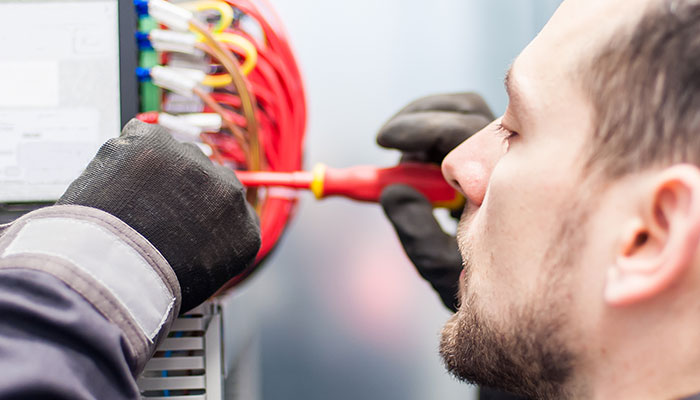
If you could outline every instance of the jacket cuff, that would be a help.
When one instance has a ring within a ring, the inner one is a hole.
[[[98,209],[73,205],[62,205],[44,208],[30,213],[13,222],[0,237],[0,268],[27,269],[42,271],[59,279],[82,296],[108,320],[118,326],[123,332],[130,361],[130,367],[135,375],[139,374],[155,350],[156,345],[166,335],[174,318],[180,312],[181,290],[175,274],[163,256],[143,236],[114,216]]]

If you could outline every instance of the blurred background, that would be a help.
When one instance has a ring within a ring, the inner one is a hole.
[[[449,315],[427,283],[420,278],[402,251],[395,234],[378,205],[357,204],[343,199],[316,200],[306,193],[283,240],[262,269],[244,285],[222,299],[225,316],[225,365],[229,372],[226,393],[236,393],[236,398],[274,400],[473,399],[476,390],[450,377],[443,368],[437,352],[440,329]],[[410,0],[354,1],[271,0],[286,26],[305,78],[309,105],[309,127],[306,140],[306,168],[320,161],[336,168],[368,163],[387,167],[396,163],[400,154],[377,147],[374,137],[381,125],[405,104],[418,97],[441,92],[477,91],[485,97],[496,115],[503,112],[507,102],[502,79],[510,63],[546,22],[561,1],[555,0],[441,0],[420,2]]]

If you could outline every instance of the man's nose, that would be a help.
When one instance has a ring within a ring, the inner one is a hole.
[[[442,162],[442,172],[446,180],[458,190],[464,194],[468,202],[479,207],[483,202],[493,169],[503,154],[503,139],[496,131],[494,127],[497,120],[468,139],[450,152]]]

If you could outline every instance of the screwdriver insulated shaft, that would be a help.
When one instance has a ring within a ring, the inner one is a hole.
[[[330,196],[341,196],[360,201],[371,202],[378,202],[384,188],[393,184],[402,184],[411,186],[425,196],[434,206],[452,209],[458,209],[464,207],[464,198],[451,186],[446,182],[439,167],[431,164],[413,163],[402,163],[397,166],[388,168],[380,168],[373,166],[358,166],[341,169],[329,168],[323,165],[317,165],[312,171],[278,172],[254,171],[236,171],[237,176],[244,186],[251,187],[265,187],[272,186],[311,190],[318,199]]]

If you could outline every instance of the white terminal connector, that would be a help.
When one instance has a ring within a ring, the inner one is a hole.
[[[202,83],[206,76],[206,74],[204,71],[197,69],[178,67],[168,66],[167,68],[188,78],[197,81],[198,83]]]
[[[152,45],[155,50],[163,52],[173,52],[184,53],[194,55],[201,53],[196,47],[197,40],[194,34],[170,30],[152,29],[149,34],[149,38]]]
[[[188,31],[190,21],[194,18],[194,14],[190,11],[164,0],[149,0],[148,5],[149,15],[159,22],[174,30],[184,31]]]
[[[197,127],[206,132],[217,132],[221,130],[222,124],[222,118],[219,114],[213,113],[194,113],[190,114],[183,114],[179,116],[189,124]]]
[[[160,87],[187,97],[192,96],[193,90],[204,79],[205,75],[202,71],[180,69],[176,69],[160,66],[154,66],[150,72],[153,84]]]
[[[158,124],[170,130],[174,138],[182,142],[196,142],[200,140],[199,137],[202,132],[202,129],[189,123],[183,117],[165,113],[159,113],[158,120]]]
[[[195,143],[199,148],[207,157],[211,157],[213,153],[213,150],[208,144],[204,143],[196,142],[198,143]]]
[[[208,74],[211,69],[211,65],[208,59],[204,58],[204,53],[198,49],[195,55],[190,54],[175,52],[169,54],[168,61],[168,66],[176,68],[186,68],[200,70]]]

